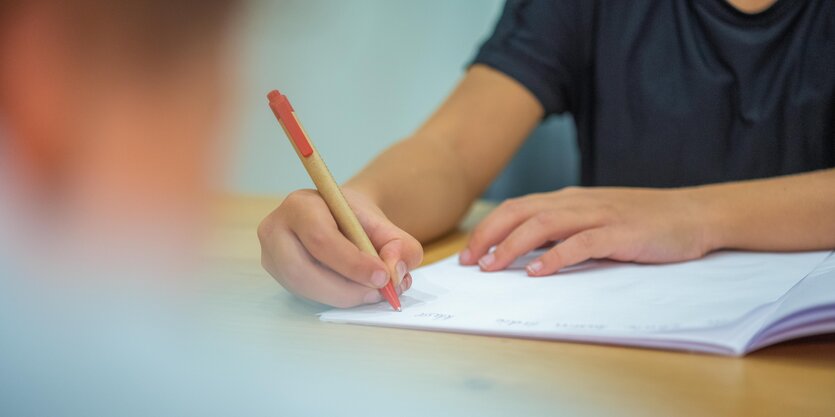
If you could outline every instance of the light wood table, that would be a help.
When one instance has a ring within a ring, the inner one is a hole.
[[[210,258],[226,281],[220,297],[230,306],[230,325],[261,335],[258,343],[275,352],[276,356],[298,366],[304,375],[279,375],[275,378],[299,379],[298,392],[283,392],[287,400],[306,401],[300,393],[309,389],[321,390],[320,400],[341,402],[346,414],[385,415],[372,399],[379,395],[399,408],[389,415],[560,415],[675,416],[694,415],[717,416],[835,416],[835,337],[829,335],[775,345],[741,358],[735,358],[612,346],[516,339],[323,323],[314,315],[326,308],[296,299],[281,288],[260,268],[260,249],[255,230],[260,220],[278,205],[279,199],[252,197],[231,197],[218,200]],[[466,233],[457,232],[426,246],[426,263],[454,254],[465,243]],[[348,389],[338,389],[330,381],[358,381]],[[469,225],[488,209],[479,205],[468,219]],[[345,398],[367,389],[365,398]]]

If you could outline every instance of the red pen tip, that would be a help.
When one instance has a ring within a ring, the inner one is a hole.
[[[386,285],[386,286],[380,289],[382,295],[387,302],[391,305],[393,309],[397,311],[401,311],[401,305],[399,299],[391,281]]]

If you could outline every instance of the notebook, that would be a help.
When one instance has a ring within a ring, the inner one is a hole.
[[[548,277],[529,278],[522,267],[539,254],[534,252],[520,259],[505,271],[486,273],[477,268],[460,266],[455,256],[413,271],[413,287],[400,297],[404,311],[396,312],[384,303],[347,309],[333,309],[320,314],[321,321],[501,336],[637,346],[739,356],[783,340],[835,331],[835,256],[832,252],[768,253],[723,251],[711,254],[699,260],[665,265],[644,265],[606,261],[590,261]]]

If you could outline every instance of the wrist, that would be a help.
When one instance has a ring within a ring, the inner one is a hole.
[[[713,186],[700,186],[680,189],[690,208],[689,214],[695,225],[695,231],[705,254],[710,252],[731,246],[727,238],[730,232],[730,228],[734,223],[731,217],[733,212],[730,208],[729,200],[720,190]]]

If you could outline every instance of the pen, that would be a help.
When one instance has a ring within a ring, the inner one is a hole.
[[[269,105],[285,132],[305,168],[335,219],[342,233],[363,252],[379,258],[379,255],[346,200],[341,190],[318,152],[302,127],[287,97],[275,89],[267,94]],[[401,305],[391,279],[387,284],[379,290],[381,294],[396,311],[401,311]]]

